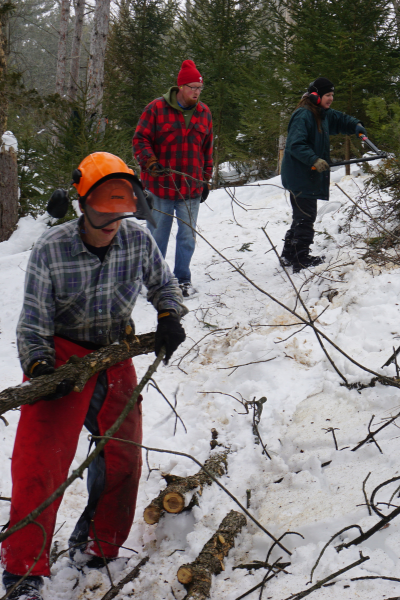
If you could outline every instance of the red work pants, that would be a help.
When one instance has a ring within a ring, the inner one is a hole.
[[[79,436],[82,429],[97,379],[97,374],[89,380],[81,393],[73,392],[61,399],[53,401],[39,401],[33,405],[23,405],[17,431],[12,459],[12,479],[13,483],[10,522],[10,527],[22,519],[50,496],[67,478],[69,469],[76,452]],[[141,449],[129,444],[111,441],[104,448],[106,471],[106,484],[96,508],[94,523],[98,539],[105,540],[101,544],[105,557],[112,558],[118,556],[118,547],[107,543],[122,545],[128,536],[133,521],[142,463]],[[108,392],[97,418],[101,436],[115,422],[131,396],[137,384],[136,374],[131,358],[107,369]],[[2,545],[2,562],[6,571],[23,576],[39,555],[43,540],[42,530],[36,525],[30,524],[7,538]],[[49,557],[58,508],[63,497],[59,497],[36,519],[45,529],[47,536],[45,548],[31,575],[50,576]],[[142,439],[142,427],[141,406],[138,402],[114,436],[141,443]],[[67,340],[55,337],[56,367],[63,365],[73,354],[82,357],[91,352]],[[88,552],[101,557],[101,552],[96,543],[89,542]],[[92,530],[89,537],[94,538]]]

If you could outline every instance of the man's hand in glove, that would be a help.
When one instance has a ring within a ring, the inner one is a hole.
[[[145,166],[146,170],[148,170],[151,176],[155,177],[159,176],[164,175],[166,174],[166,170],[158,161],[157,157],[153,155],[147,162]]]
[[[313,165],[318,172],[321,173],[329,169],[330,168],[329,165],[324,159],[318,158]]]
[[[368,137],[367,135],[367,131],[360,122],[358,124],[357,122],[355,133],[357,136],[358,137],[360,133],[364,136]]]
[[[166,350],[166,354],[164,358],[164,363],[167,364],[173,353],[186,338],[185,332],[178,318],[174,313],[167,311],[158,314],[158,324],[155,336],[155,354],[158,355],[162,347],[164,346]]]
[[[202,203],[207,200],[209,194],[210,188],[208,183],[206,181],[203,185],[203,189],[200,202]]]
[[[54,392],[40,399],[46,401],[57,400],[67,395],[72,392],[75,384],[74,380],[66,379],[58,383]],[[44,360],[36,360],[29,366],[28,371],[29,377],[33,379],[34,378],[44,375],[49,375],[55,373],[55,368],[49,364]]]

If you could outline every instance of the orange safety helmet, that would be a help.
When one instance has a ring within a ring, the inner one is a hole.
[[[139,181],[135,175],[133,170],[129,168],[119,157],[107,152],[97,152],[87,156],[72,173],[73,184],[77,191],[81,201],[86,198],[89,193],[96,187],[108,179],[114,178],[130,180],[133,176],[135,181]]]
[[[88,155],[72,173],[72,184],[77,190],[80,203],[92,226],[97,229],[103,228],[108,223],[126,218],[133,217],[149,221],[153,226],[157,226],[151,213],[151,194],[144,190],[141,182],[132,170],[119,157],[107,152],[97,152]],[[56,190],[50,199],[47,209],[50,215],[59,218],[64,217],[68,209],[69,198],[66,190]],[[103,215],[97,226],[94,222],[94,216]],[[110,212],[108,220],[105,215]]]

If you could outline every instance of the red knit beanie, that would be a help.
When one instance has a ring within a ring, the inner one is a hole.
[[[185,60],[182,64],[181,69],[178,75],[177,82],[179,86],[196,82],[203,84],[203,79],[200,73],[197,69],[195,63],[191,60]]]

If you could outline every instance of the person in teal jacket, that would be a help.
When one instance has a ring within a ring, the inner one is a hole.
[[[360,120],[330,108],[334,95],[334,84],[326,77],[320,77],[311,83],[306,94],[302,98],[290,119],[286,144],[281,170],[283,186],[289,191],[293,214],[291,228],[286,232],[281,259],[282,264],[293,267],[294,273],[304,268],[317,265],[323,262],[324,256],[310,256],[310,246],[313,242],[314,234],[313,226],[317,213],[317,199],[329,200],[330,172],[330,135],[362,133],[366,136],[366,131]]]

